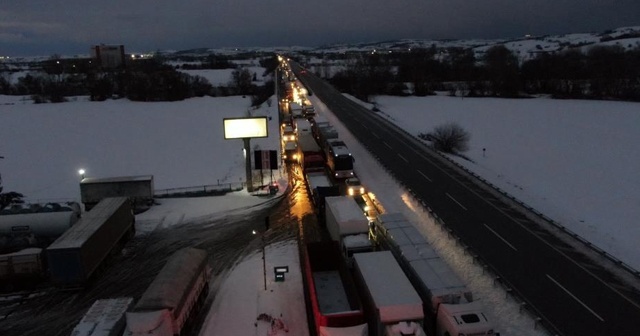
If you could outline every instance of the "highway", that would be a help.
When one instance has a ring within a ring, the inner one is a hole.
[[[560,335],[640,335],[640,293],[614,276],[610,272],[555,236],[521,212],[505,203],[482,187],[467,174],[449,165],[413,137],[392,125],[369,110],[349,100],[326,83],[292,62],[291,67],[298,79],[332,111],[350,131],[388,171],[424,204],[433,210],[473,253],[497,275],[504,284],[532,310],[549,330]]]

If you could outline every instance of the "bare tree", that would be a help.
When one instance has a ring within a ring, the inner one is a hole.
[[[419,134],[419,137],[425,140],[431,141],[435,149],[443,152],[456,154],[457,153],[463,152],[468,150],[468,143],[470,139],[470,134],[457,123],[448,123],[435,127],[432,133],[425,134],[423,133]]]

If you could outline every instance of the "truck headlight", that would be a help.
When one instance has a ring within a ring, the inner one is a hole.
[[[353,196],[354,194],[354,192],[353,188],[349,188],[348,191],[349,196]]]
[[[360,194],[364,194],[365,192],[365,191],[364,187],[361,187],[360,190]]]

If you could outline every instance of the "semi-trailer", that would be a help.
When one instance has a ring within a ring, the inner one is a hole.
[[[482,304],[474,299],[473,295],[466,285],[439,255],[416,228],[400,213],[378,214],[371,228],[370,235],[377,245],[392,252],[425,303],[426,329],[431,334],[439,336],[448,335],[493,335],[494,327],[488,316],[483,310]]]
[[[316,329],[318,335],[335,335],[339,333],[343,335],[367,335],[367,326],[364,315],[361,300],[351,274],[342,256],[338,243],[333,241],[307,243],[305,251],[305,274],[308,286],[308,292],[312,306]]]
[[[317,213],[320,217],[324,217],[325,213],[325,198],[332,196],[340,196],[341,192],[339,186],[332,183],[330,178],[326,171],[322,170],[323,171],[314,171],[306,173],[305,177],[311,198]]]
[[[179,335],[186,324],[202,305],[207,297],[211,272],[211,268],[208,263],[208,254],[204,250],[192,248],[184,248],[179,250],[172,255],[132,309],[126,313],[127,332],[132,336],[168,336]]]
[[[321,149],[315,140],[311,132],[307,131],[298,133],[298,162],[301,166],[304,173],[315,171],[325,171],[325,161]]]
[[[422,300],[408,279],[390,251],[378,251],[376,252],[360,253],[353,255],[356,280],[362,293],[365,309],[368,319],[370,335],[375,336],[396,336],[405,335],[426,336],[422,326],[424,317]]]
[[[133,298],[127,297],[119,297],[121,298],[102,299],[96,300],[71,332],[71,336],[119,336],[123,334],[125,327],[125,312],[132,307]]]
[[[90,211],[84,214],[78,222],[46,248],[46,257],[48,264],[50,278],[53,283],[62,287],[82,287],[103,264],[106,259],[112,254],[123,247],[127,240],[135,235],[135,219],[130,201],[127,197],[104,198]]]
[[[332,240],[339,242],[341,250],[348,264],[351,265],[351,258],[356,253],[373,251],[373,247],[372,242],[368,239],[369,222],[363,211],[352,197],[346,196],[333,196],[325,198],[325,223]]]

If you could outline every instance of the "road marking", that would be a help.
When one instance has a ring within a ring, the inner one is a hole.
[[[398,155],[399,157],[406,162],[409,163],[409,162],[406,158],[399,154]]]
[[[429,177],[419,170],[416,171],[423,176],[427,181],[432,182],[432,181]]]
[[[447,193],[444,194],[457,204],[463,209],[466,211],[468,209],[465,207],[459,202],[449,194]]]
[[[393,149],[387,142],[383,141],[383,144],[387,146],[388,148]]]
[[[487,225],[485,224],[483,224],[485,227],[500,239],[512,249],[515,251],[518,251],[517,248],[516,248],[504,238],[499,234]]]
[[[375,137],[379,139],[380,137],[376,134],[378,133],[372,132],[371,134]]]
[[[554,283],[568,294],[575,300],[579,303],[597,318],[604,323],[604,319],[600,316],[572,293],[553,278],[548,274],[545,275]]]

